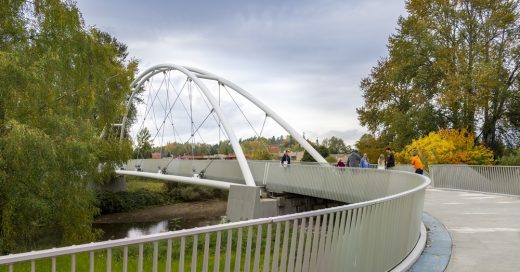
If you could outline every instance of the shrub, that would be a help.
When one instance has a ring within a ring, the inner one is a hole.
[[[327,158],[328,157],[330,153],[327,147],[326,147],[322,145],[316,145],[310,142],[309,142],[323,158]],[[305,151],[301,161],[308,162],[316,162],[316,160],[306,151]]]
[[[503,165],[520,166],[520,148],[518,148],[510,154],[501,158],[498,162],[498,164]]]
[[[428,135],[413,142],[405,147],[402,151],[396,153],[396,159],[402,163],[409,163],[412,151],[418,151],[422,160],[425,165],[436,164],[470,164],[474,165],[483,164],[493,164],[493,151],[481,145],[475,143],[475,136],[465,130],[447,129],[442,129],[437,132],[432,132]]]
[[[332,163],[336,163],[337,161],[335,157],[330,155],[325,158],[327,162]]]
[[[152,192],[144,190],[140,190],[133,192],[99,192],[97,196],[98,202],[98,206],[102,214],[105,214],[130,211],[151,206],[164,205],[173,203],[173,201],[167,194],[163,193]]]
[[[174,182],[165,182],[164,187],[167,195],[168,195],[173,199],[180,201],[194,201],[212,199],[227,199],[227,191],[219,189],[207,187],[207,186],[194,185],[182,184]]]

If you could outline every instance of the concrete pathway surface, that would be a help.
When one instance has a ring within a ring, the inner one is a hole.
[[[446,271],[520,271],[520,197],[498,195],[472,192],[456,191],[437,189],[427,189],[424,210],[444,224],[451,236],[453,245],[451,258]]]

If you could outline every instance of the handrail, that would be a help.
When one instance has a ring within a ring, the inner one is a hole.
[[[433,186],[439,188],[455,189],[476,191],[520,196],[520,166],[475,165],[447,165],[433,165],[429,166]]]
[[[142,246],[147,243],[153,243],[155,252],[160,241],[168,241],[168,249],[171,250],[171,241],[181,239],[181,245],[186,238],[193,239],[195,246],[200,236],[205,236],[203,264],[206,268],[210,266],[207,249],[215,247],[214,253],[221,252],[220,244],[226,247],[226,267],[230,267],[231,248],[239,248],[243,241],[247,252],[237,259],[244,259],[244,263],[235,262],[235,269],[241,270],[241,265],[249,265],[248,256],[255,259],[252,269],[258,271],[262,265],[264,270],[288,268],[298,271],[314,271],[313,268],[324,271],[341,271],[346,268],[356,271],[369,270],[373,271],[388,270],[398,264],[414,247],[419,237],[424,191],[431,181],[427,177],[406,172],[365,169],[359,170],[348,169],[344,172],[340,169],[316,166],[290,166],[292,169],[278,168],[271,164],[267,180],[267,186],[273,186],[278,182],[280,177],[288,177],[299,172],[321,174],[324,178],[336,173],[338,178],[346,184],[367,182],[366,177],[372,175],[390,187],[396,185],[403,190],[396,192],[388,190],[391,194],[381,197],[347,205],[300,213],[204,227],[150,235],[133,238],[128,238],[4,256],[0,256],[0,265],[9,265],[12,269],[15,263],[58,257],[102,250],[110,250],[123,247],[126,251],[131,246],[139,245],[139,260],[143,259]],[[220,233],[225,231],[233,236],[226,241],[220,241]],[[214,257],[214,267],[218,272],[220,253]],[[178,259],[179,267],[184,267],[184,252]],[[306,182],[304,186],[316,185],[316,189],[320,189],[320,184]],[[210,236],[217,240],[217,245],[210,245]],[[260,254],[265,254],[264,264],[260,264]],[[195,247],[188,250],[192,250],[194,259],[198,253]],[[171,265],[171,254],[166,257],[166,263]],[[257,235],[256,242],[251,240],[254,231]],[[158,262],[159,257],[154,253],[154,264]],[[404,180],[415,181],[410,183],[403,183]],[[353,193],[345,190],[344,195]],[[369,253],[376,255],[373,260]],[[192,265],[196,265],[192,258]]]

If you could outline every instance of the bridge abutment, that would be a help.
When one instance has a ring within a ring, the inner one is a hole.
[[[257,187],[238,185],[231,185],[229,192],[226,212],[228,219],[232,222],[290,214],[332,207],[346,204],[341,202],[325,199],[308,196],[286,193],[275,195],[277,196],[268,197],[269,194],[262,192],[262,187]]]
[[[261,187],[246,186],[240,185],[231,185],[229,189],[227,207],[226,213],[229,220],[234,222],[257,218],[276,216],[278,212],[277,203],[276,199],[266,199],[260,197],[261,191]]]

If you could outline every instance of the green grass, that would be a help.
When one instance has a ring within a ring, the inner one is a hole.
[[[153,265],[153,243],[145,243],[143,249],[143,271],[152,271]],[[128,271],[138,271],[138,261],[139,245],[128,246]],[[111,271],[122,271],[123,265],[123,248],[112,248]],[[90,257],[89,253],[81,253],[75,255],[75,271],[89,271],[90,261]],[[94,255],[94,271],[107,271],[106,263],[107,257],[107,250],[96,251]],[[184,263],[184,271],[191,271],[192,261],[192,254],[193,236],[186,237]],[[165,271],[166,263],[167,241],[160,241],[158,244],[158,256],[157,265],[158,271]],[[201,271],[203,266],[205,235],[203,234],[198,236],[196,263],[196,271]],[[179,271],[180,255],[180,238],[173,241],[173,251],[171,257],[171,265],[172,271]],[[226,256],[227,231],[222,232],[220,251],[219,266],[218,271],[224,271]],[[208,271],[214,271],[215,256],[216,234],[210,235],[210,243],[208,261]],[[62,256],[56,258],[56,271],[71,271],[71,256]],[[244,270],[248,229],[246,227],[243,231],[240,258],[240,271]],[[234,270],[237,254],[237,230],[233,230],[230,263],[231,270]],[[35,261],[36,271],[51,271],[51,258]],[[257,228],[253,227],[250,262],[250,269],[254,266]],[[259,260],[260,272],[263,266],[266,242],[265,238],[266,226],[262,229],[263,234],[261,242],[261,252]],[[31,271],[31,262],[23,262],[14,265],[14,271]],[[273,235],[271,239],[271,255],[273,252],[275,227],[273,225]],[[0,266],[0,272],[5,272],[9,271],[7,266]],[[271,258],[269,266],[273,261]]]
[[[162,181],[144,178],[127,176],[126,178],[127,186],[129,192],[134,192],[140,190],[146,190],[152,192],[164,192],[164,182]]]

